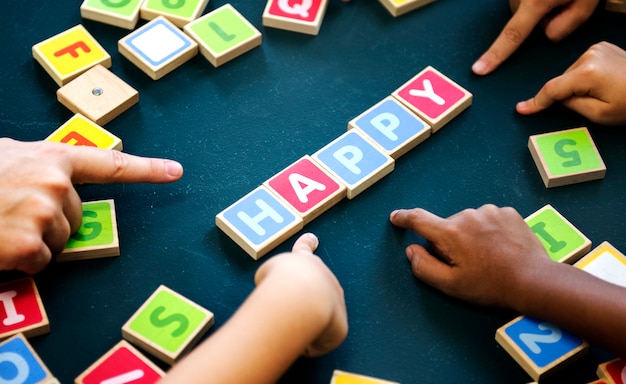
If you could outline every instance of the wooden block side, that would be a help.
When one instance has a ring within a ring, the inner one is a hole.
[[[321,27],[322,21],[328,5],[328,0],[313,0],[309,3],[297,3],[291,6],[289,3],[277,0],[268,0],[262,16],[262,22],[264,26],[300,33],[313,35],[317,35]]]
[[[107,68],[111,66],[111,57],[108,53],[81,24],[78,25],[36,44],[32,48],[32,54],[35,59],[53,79],[60,86],[65,85],[85,71],[94,66],[99,64]]]
[[[140,18],[147,20],[152,20],[159,17],[165,17],[178,27],[182,28],[187,24],[198,18],[203,12],[210,0],[187,0],[181,4],[180,2],[176,3],[175,6],[171,6],[172,2],[166,2],[159,0],[145,0],[142,5],[140,11]]]
[[[76,384],[91,384],[108,382],[125,383],[129,383],[141,379],[141,382],[156,382],[161,378],[165,376],[165,372],[144,355],[127,341],[121,340],[77,377],[74,382]]]
[[[435,1],[436,0],[379,0],[382,5],[387,9],[392,16],[397,17],[422,7]]]
[[[560,329],[555,325],[534,320],[523,316],[520,316],[497,329],[495,339],[509,354],[535,381],[539,381],[571,362],[585,354],[589,348],[589,344],[585,341]],[[508,334],[508,330],[515,328],[511,333],[515,333],[520,342],[524,344],[523,349],[519,342]],[[533,354],[532,358],[529,353]]]
[[[291,208],[264,186],[260,186],[243,197],[221,212],[216,217],[216,225],[254,259],[257,260],[303,228],[303,220],[297,212]]]
[[[262,35],[252,24],[233,7],[229,3],[215,10],[190,23],[184,27],[184,31],[198,43],[201,54],[216,68],[256,47],[260,46],[262,42]]]
[[[262,184],[272,192],[286,204],[295,210],[303,220],[303,224],[306,225],[347,196],[346,186],[326,171],[309,156],[307,154]]]
[[[606,0],[605,6],[605,10],[612,12],[626,13],[626,1],[624,0]]]
[[[471,105],[473,97],[471,93],[443,74],[431,66],[428,66],[415,76],[391,94],[393,96],[427,122],[432,128],[433,134]]]
[[[54,142],[65,143],[72,145],[83,146],[91,146],[106,149],[123,150],[123,144],[121,139],[79,113],[77,113],[64,124],[49,135],[45,140]]]
[[[0,344],[0,353],[5,357],[2,361],[4,369],[12,373],[11,380],[2,380],[6,383],[17,383],[20,377],[20,383],[58,383],[58,382],[30,344],[24,335],[20,333],[13,336]],[[19,359],[10,356],[12,354],[18,355]]]
[[[166,363],[171,365],[192,349],[199,340],[214,325],[214,317],[213,313],[165,286],[161,284],[122,327],[122,334],[123,338],[136,345]]]
[[[584,255],[588,253],[591,248],[591,241],[554,208],[548,204],[526,218],[526,222],[545,247],[551,259],[558,262],[571,264]]]
[[[399,383],[381,379],[365,375],[353,373],[336,369],[334,369],[330,384],[399,384]]]
[[[626,288],[626,256],[607,241],[603,242],[573,265],[599,278],[609,282]]]
[[[596,373],[598,377],[605,380],[604,382],[614,384],[620,383],[624,383],[624,377],[626,377],[626,361],[619,358],[615,358],[615,359],[599,364]]]
[[[183,64],[196,55],[198,51],[198,44],[163,16],[159,16],[143,26],[118,41],[118,48],[120,53],[154,80],[158,80]],[[152,41],[159,41],[161,44],[153,44]]]
[[[115,205],[112,199],[83,203],[83,221],[79,230],[75,234],[71,236],[65,248],[61,254],[57,255],[56,260],[60,262],[119,256],[120,254]]]
[[[28,338],[51,332],[48,317],[44,307],[37,287],[32,277],[27,277],[3,283],[0,287],[0,315],[2,320],[0,323],[0,340],[21,333]]]
[[[347,187],[347,198],[352,199],[388,174],[392,172],[395,166],[395,160],[380,150],[377,146],[357,130],[350,130],[339,137],[312,155],[313,159],[332,175]]]
[[[606,167],[586,127],[570,129],[530,136],[528,146],[546,187],[549,188],[595,180],[604,178],[606,173]]]
[[[390,95],[353,119],[348,124],[348,129],[358,129],[387,154],[395,160],[414,148],[431,136],[432,131],[431,127],[414,113]]]
[[[143,0],[131,0],[124,2],[105,2],[101,0],[84,0],[80,7],[80,12],[82,18],[91,20],[131,30],[135,28],[139,19],[139,11]]]

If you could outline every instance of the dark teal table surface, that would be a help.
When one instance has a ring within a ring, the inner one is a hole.
[[[81,19],[78,1],[65,0],[28,2],[9,0],[1,2],[0,135],[28,141],[43,139],[73,115],[55,98],[56,85],[30,54],[34,44],[82,22],[112,56],[112,71],[140,91],[140,102],[105,127],[123,139],[125,152],[178,159],[186,167],[183,179],[172,185],[91,185],[78,187],[83,201],[113,198],[116,202],[121,250],[119,258],[52,264],[35,278],[50,320],[51,333],[30,340],[53,374],[67,384],[121,339],[121,326],[160,284],[164,284],[214,312],[216,323],[209,336],[229,318],[253,287],[253,274],[259,265],[214,225],[216,214],[305,154],[311,154],[345,132],[348,121],[390,94],[425,67],[430,64],[473,93],[473,105],[430,138],[396,162],[395,171],[352,200],[344,200],[304,228],[322,239],[318,253],[344,284],[351,332],[343,345],[328,355],[315,360],[300,359],[284,378],[284,383],[328,383],[335,368],[406,383],[524,383],[532,380],[494,340],[495,331],[518,314],[507,311],[480,308],[454,300],[413,279],[403,252],[406,245],[423,239],[389,225],[388,214],[395,208],[421,206],[443,216],[487,203],[514,206],[525,217],[549,202],[596,244],[606,240],[626,252],[625,198],[626,182],[626,130],[601,127],[558,105],[534,117],[517,116],[514,103],[531,96],[550,78],[560,73],[592,44],[605,39],[626,48],[625,15],[601,11],[567,40],[555,45],[538,32],[495,74],[483,78],[472,75],[470,65],[490,45],[510,15],[506,0],[455,1],[442,0],[395,19],[376,1],[356,0],[348,4],[331,0],[318,37],[262,27],[263,1],[232,1],[232,5],[263,33],[263,45],[217,69],[199,55],[160,80],[154,81],[119,54],[116,42],[129,31]],[[609,170],[604,180],[546,190],[527,148],[528,135],[587,125]],[[586,357],[553,377],[552,383],[593,381],[597,364],[612,356],[594,346]],[[226,3],[221,0],[211,0],[207,12]],[[293,237],[271,253],[288,250]],[[16,277],[15,273],[3,273],[3,281]]]

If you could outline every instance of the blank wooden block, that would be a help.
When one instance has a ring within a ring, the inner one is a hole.
[[[202,13],[209,2],[209,0],[191,0],[177,1],[149,0],[145,0],[141,8],[140,15],[142,19],[151,20],[161,16],[166,18],[180,28],[182,28],[188,23],[198,18]]]
[[[615,12],[626,13],[626,0],[606,0],[605,9],[608,11]]]
[[[497,330],[495,339],[535,381],[539,381],[546,376],[561,368],[566,364],[570,363],[588,351],[589,347],[587,342],[572,334],[552,324],[526,317],[520,316]]]
[[[392,93],[393,96],[426,121],[432,128],[433,134],[472,104],[472,94],[432,67],[428,66],[414,77]]]
[[[16,334],[21,333],[26,337],[32,337],[47,333],[50,331],[49,321],[34,279],[31,277],[27,277],[7,282],[0,286],[0,331],[0,340]]]
[[[591,241],[558,212],[552,205],[547,205],[542,208],[525,219],[529,226],[542,243],[552,260],[558,262],[571,264],[587,253],[591,248]]]
[[[614,247],[609,242],[603,242],[573,265],[599,278],[609,282],[626,288],[626,256]]]
[[[61,254],[57,255],[56,260],[60,262],[118,256],[120,255],[115,208],[113,200],[100,200],[102,201],[83,202],[83,215],[81,227],[75,234],[71,235],[66,247]]]
[[[304,225],[306,225],[334,205],[346,197],[346,187],[314,161],[310,156],[306,155],[262,184],[282,199],[294,209],[302,217]]]
[[[277,196],[272,193],[264,186],[260,186],[221,212],[216,217],[216,225],[252,257],[257,260],[303,228],[303,220],[297,212],[291,208]]]
[[[359,129],[370,139],[381,147],[385,153],[392,157],[393,159],[397,159],[430,137],[432,131],[430,126],[393,97],[389,96],[352,120],[348,124],[348,129]]]
[[[131,30],[135,28],[138,22],[141,4],[145,0],[126,0],[122,1],[100,0],[84,0],[80,7],[81,18],[92,20],[111,25]]]
[[[399,383],[375,378],[373,377],[357,374],[347,372],[339,370],[334,370],[332,378],[330,384],[399,384]]]
[[[59,382],[52,374],[32,347],[23,334],[17,334],[0,344],[0,356],[2,356],[0,367],[0,375],[3,383],[33,383],[58,384]]]
[[[546,188],[550,188],[594,180],[603,179],[606,173],[606,167],[586,127],[582,127],[555,132],[530,136],[528,147]]]
[[[139,95],[137,91],[107,69],[100,65],[96,65],[56,91],[58,101],[74,113],[80,113],[100,125],[104,125],[112,120],[137,103],[139,99]]]
[[[601,379],[607,379],[603,382],[614,384],[626,384],[626,361],[619,358],[617,358],[610,361],[600,364],[599,365],[596,372],[598,377]]]
[[[86,370],[75,379],[74,384],[130,383],[135,384],[152,384],[157,382],[161,378],[165,376],[165,372],[124,339],[122,340],[95,362]]]
[[[159,359],[171,365],[194,347],[199,340],[214,324],[214,314],[209,311],[165,286],[161,285],[122,327],[122,334],[125,339],[138,346]]]
[[[395,162],[390,156],[384,153],[372,142],[367,139],[364,134],[357,130],[349,130],[311,156],[321,165],[347,187],[347,198],[352,199],[388,174],[394,170]]]
[[[118,41],[119,52],[130,61],[153,79],[157,80],[177,68],[196,55],[198,51],[198,44],[185,34],[173,24],[163,17],[160,16]]]
[[[314,0],[298,2],[291,2],[283,0],[268,0],[262,18],[264,26],[313,35],[318,35],[326,9],[328,4],[328,0]]]
[[[78,113],[47,137],[45,140],[54,142],[65,143],[78,146],[89,146],[107,149],[122,150],[123,146],[121,139],[82,115]]]
[[[379,0],[388,11],[395,17],[397,17],[414,10],[431,3],[435,0]]]
[[[199,44],[199,48],[200,52],[213,66],[217,67],[247,52],[252,49],[261,45],[262,41],[262,34],[229,3],[219,8],[186,25],[183,30]]]
[[[32,48],[32,54],[35,59],[54,80],[59,86],[63,86],[90,68],[98,64],[108,68],[111,66],[111,57],[104,49],[81,24],[76,26],[36,44]]]

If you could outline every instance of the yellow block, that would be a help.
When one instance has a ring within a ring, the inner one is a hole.
[[[98,125],[92,122],[81,114],[76,114],[69,120],[44,140],[83,146],[91,146],[108,149],[122,150],[122,142],[119,138]]]

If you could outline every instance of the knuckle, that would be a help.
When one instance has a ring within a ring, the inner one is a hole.
[[[508,27],[506,28],[505,28],[503,32],[503,36],[509,41],[517,45],[521,44],[522,40],[523,40],[521,31],[516,28]]]
[[[125,173],[127,169],[128,165],[128,161],[126,157],[120,151],[111,150],[109,153],[111,157],[112,169],[112,176],[115,178],[122,177]]]

